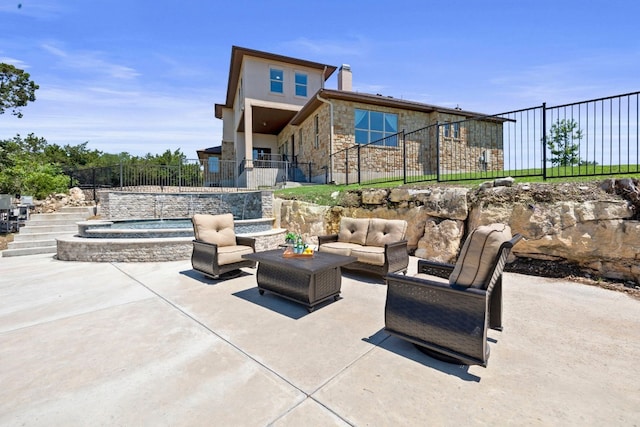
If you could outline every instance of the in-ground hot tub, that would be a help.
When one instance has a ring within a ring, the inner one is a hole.
[[[178,237],[194,237],[191,219],[187,218],[179,219],[147,219],[106,221],[100,220],[86,221],[78,223],[79,236],[87,238],[155,238]],[[273,229],[274,218],[259,218],[257,219],[250,219],[234,220],[236,234],[244,235],[265,232]]]
[[[194,235],[191,219],[181,219],[151,219],[114,221],[90,220],[78,223],[78,235],[57,239],[57,259],[71,261],[114,262],[137,262],[170,261],[190,259]],[[274,218],[251,219],[235,220],[235,234],[256,238],[256,252],[275,248],[284,241],[285,229],[273,228]]]

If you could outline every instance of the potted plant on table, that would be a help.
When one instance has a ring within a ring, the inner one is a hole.
[[[287,232],[287,233],[285,236],[285,244],[290,245],[291,245],[295,244],[298,236],[296,233],[291,232]]]

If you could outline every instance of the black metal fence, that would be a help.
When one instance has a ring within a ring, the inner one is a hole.
[[[216,159],[204,162],[197,160],[186,160],[174,165],[160,165],[147,162],[131,161],[109,166],[70,170],[66,171],[70,178],[71,185],[87,189],[116,188],[134,191],[192,191],[194,187],[202,191],[235,191],[239,188],[258,189],[264,187],[275,187],[287,181],[308,181],[312,167],[312,163],[300,163],[283,160],[261,158],[253,161],[248,168],[246,160],[239,165],[235,162]]]
[[[424,181],[449,181],[491,179],[510,176],[552,178],[640,173],[640,91],[621,95],[550,107],[545,105],[489,116],[482,116],[456,122],[438,123],[410,132],[403,131],[390,137],[364,145],[355,145],[337,152],[332,156],[334,171],[332,180],[338,183],[361,184],[402,180],[406,183]]]
[[[482,116],[454,122],[439,122],[411,132],[404,131],[367,144],[357,144],[331,154],[329,164],[317,168],[311,163],[298,163],[295,158],[291,161],[280,155],[263,155],[256,159],[239,163],[215,159],[205,163],[191,159],[176,165],[157,165],[136,161],[105,167],[70,171],[72,185],[88,188],[166,188],[171,187],[172,191],[191,191],[194,187],[233,191],[237,188],[275,187],[287,181],[310,182],[314,173],[325,182],[331,181],[340,184],[362,184],[396,181],[405,182],[479,180],[511,176],[552,178],[640,173],[640,91],[626,94],[550,107],[545,105],[489,116]],[[325,170],[324,177],[319,177],[318,170]]]

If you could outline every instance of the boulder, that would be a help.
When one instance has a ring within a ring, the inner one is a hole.
[[[439,262],[454,263],[458,253],[464,233],[464,222],[459,220],[448,220],[438,221],[433,218],[429,218],[426,222],[423,236],[418,243],[418,248],[415,253],[416,257],[422,258]]]

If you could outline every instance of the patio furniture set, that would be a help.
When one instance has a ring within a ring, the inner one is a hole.
[[[304,305],[310,313],[322,302],[340,297],[342,269],[374,273],[383,277],[388,287],[385,310],[385,331],[414,344],[422,351],[442,360],[456,363],[486,365],[489,355],[487,340],[487,328],[502,330],[502,273],[511,249],[522,237],[518,234],[512,236],[510,228],[502,223],[479,227],[471,232],[465,241],[455,265],[419,260],[417,276],[406,276],[409,259],[405,237],[407,222],[402,220],[366,219],[342,218],[338,235],[318,236],[319,243],[318,250],[311,255],[288,256],[280,249],[256,252],[253,239],[235,235],[232,214],[212,215],[197,214],[192,219],[195,237],[193,242],[192,265],[195,270],[211,278],[222,278],[239,273],[240,268],[257,266],[256,279],[258,291],[262,296],[266,291]]]

